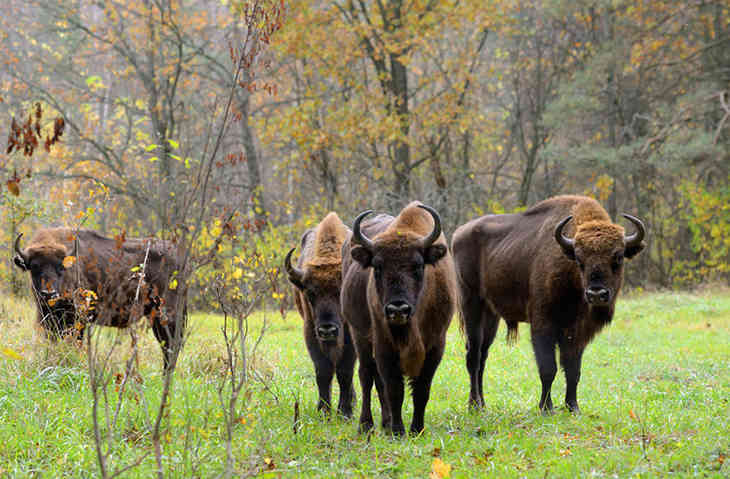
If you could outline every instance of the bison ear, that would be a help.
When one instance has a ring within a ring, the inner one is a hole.
[[[634,246],[627,247],[625,250],[624,255],[625,257],[630,259],[632,258],[641,252],[645,247],[645,243],[643,241],[638,244]]]
[[[352,258],[360,264],[364,268],[369,267],[372,260],[372,255],[370,251],[366,248],[359,245],[354,245],[351,250],[351,254]]]
[[[446,255],[447,251],[447,247],[442,244],[434,244],[425,249],[424,255],[424,260],[426,264],[434,264]]]
[[[20,255],[16,255],[14,258],[14,262],[16,266],[18,266],[21,270],[26,271],[28,269],[23,259]]]

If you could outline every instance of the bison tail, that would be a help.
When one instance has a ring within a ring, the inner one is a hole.
[[[518,326],[518,321],[506,321],[507,326],[507,330],[506,341],[508,345],[513,345],[517,342],[519,337]]]

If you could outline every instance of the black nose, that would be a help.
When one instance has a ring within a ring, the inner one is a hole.
[[[387,317],[396,317],[396,316],[409,318],[412,310],[410,305],[404,301],[393,301],[385,306],[385,313]]]
[[[610,291],[604,287],[596,286],[591,286],[585,291],[586,299],[589,304],[607,304],[610,299]]]
[[[336,324],[323,324],[317,327],[317,334],[320,339],[330,339],[338,337],[339,328]]]

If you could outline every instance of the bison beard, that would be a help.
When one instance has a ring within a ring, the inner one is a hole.
[[[167,241],[130,239],[119,241],[102,236],[91,230],[74,230],[66,228],[45,228],[37,230],[25,250],[20,249],[21,234],[16,238],[14,263],[21,269],[30,272],[33,294],[38,311],[39,322],[52,340],[73,333],[82,337],[86,322],[123,328],[143,315],[149,319],[154,334],[162,347],[165,372],[175,362],[177,349],[172,342],[181,337],[185,319],[185,297],[181,298],[181,317],[176,316],[177,290],[169,288],[169,282],[178,267],[174,246]],[[132,273],[133,268],[143,263],[148,255],[143,279]],[[66,263],[67,256],[73,256],[75,261]],[[137,285],[141,286],[137,301]]]
[[[347,418],[351,417],[355,395],[352,382],[356,357],[349,330],[344,326],[340,313],[340,297],[342,257],[342,246],[349,231],[335,213],[329,213],[317,227],[304,233],[301,242],[302,253],[297,267],[291,263],[291,256],[295,249],[290,250],[285,259],[284,264],[290,281],[295,287],[295,300],[297,308],[304,322],[304,337],[307,348],[314,365],[319,396],[318,410],[330,411],[331,387],[332,379],[336,372],[340,393],[338,412]]]
[[[577,387],[580,376],[582,355],[586,346],[599,331],[612,320],[616,298],[623,280],[623,259],[633,257],[644,248],[645,227],[641,221],[629,215],[623,215],[635,225],[636,233],[626,236],[622,227],[613,223],[604,209],[594,199],[578,196],[560,196],[543,201],[520,214],[486,215],[459,227],[453,235],[452,246],[459,284],[462,325],[467,337],[466,365],[470,376],[470,404],[475,407],[483,407],[483,375],[489,348],[495,337],[500,317],[504,318],[508,327],[508,339],[516,337],[518,322],[529,322],[531,326],[531,339],[542,385],[539,407],[544,413],[552,412],[551,386],[557,371],[555,356],[556,346],[560,352],[560,361],[566,376],[566,405],[572,412],[578,412]]]
[[[354,221],[352,238],[343,247],[342,313],[351,330],[360,362],[359,373],[362,390],[361,431],[372,429],[371,392],[374,383],[381,403],[383,428],[399,436],[405,432],[401,413],[404,396],[404,375],[410,379],[414,408],[411,432],[417,434],[423,430],[425,409],[430,393],[431,383],[444,351],[446,333],[455,308],[456,284],[453,262],[442,233],[438,214],[430,207],[415,202],[408,205],[396,218],[380,215],[361,225],[370,210],[363,213]]]

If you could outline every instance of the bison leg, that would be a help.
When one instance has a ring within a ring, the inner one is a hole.
[[[414,406],[413,419],[410,428],[410,432],[417,435],[422,432],[424,428],[425,408],[430,396],[430,388],[436,370],[443,356],[444,345],[431,349],[426,355],[420,375],[412,381],[412,391]]]
[[[376,358],[378,372],[382,378],[385,391],[384,397],[385,407],[390,411],[390,423],[388,428],[393,435],[400,436],[406,433],[402,418],[402,406],[404,398],[404,382],[403,375],[400,369],[400,360],[399,355],[395,352],[384,352]]]
[[[163,355],[163,373],[168,372],[171,367],[174,367],[180,349],[180,345],[174,345],[175,341],[182,341],[182,324],[181,327],[180,336],[176,336],[176,320],[168,320],[164,325],[158,320],[154,321],[152,326],[153,332],[161,347]]]
[[[552,331],[534,331],[530,334],[542,385],[542,391],[539,406],[540,410],[545,414],[551,414],[553,411],[553,405],[551,397],[551,387],[557,371],[557,366],[555,358],[555,352],[556,342],[555,337]]]
[[[561,344],[560,351],[560,363],[564,370],[566,379],[566,393],[565,397],[566,405],[571,412],[578,414],[580,413],[577,401],[577,387],[580,377],[581,371],[581,364],[583,348],[565,347]]]
[[[318,390],[318,399],[317,410],[329,413],[331,402],[331,385],[335,371],[335,367],[331,360],[322,350],[313,330],[313,326],[311,321],[305,322],[305,343],[314,366],[317,386]]]
[[[338,406],[338,412],[347,418],[351,418],[354,402],[355,394],[353,384],[354,365],[356,358],[355,352],[351,342],[346,340],[342,356],[338,362],[336,371],[340,392],[340,396]]]
[[[371,358],[360,356],[359,377],[361,385],[362,395],[361,415],[359,421],[359,430],[361,433],[368,432],[373,426],[373,421],[371,407],[371,393],[374,380],[377,373],[375,363]]]
[[[317,407],[318,411],[322,411],[329,414],[331,401],[331,385],[334,374],[334,368],[331,362],[326,357],[323,361],[315,362],[316,381],[317,383],[319,397]]]

